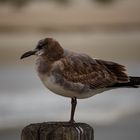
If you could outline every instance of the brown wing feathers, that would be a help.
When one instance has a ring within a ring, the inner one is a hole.
[[[67,80],[72,82],[85,84],[91,87],[92,88],[101,88],[113,85],[114,84],[121,81],[124,82],[124,81],[128,81],[128,77],[127,76],[124,72],[125,71],[124,67],[118,64],[104,61],[100,60],[96,60],[91,58],[86,55],[82,55],[80,56],[73,56],[65,58],[62,61],[64,66],[63,75]]]
[[[126,70],[125,66],[112,62],[109,61],[97,60],[98,63],[102,65],[103,65],[117,77],[117,82],[119,83],[123,83],[124,82],[125,83],[129,81],[129,78],[127,74],[126,75]]]

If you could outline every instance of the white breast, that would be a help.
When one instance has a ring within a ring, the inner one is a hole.
[[[92,90],[89,92],[81,93],[81,94],[76,92],[76,91],[65,90],[67,89],[62,86],[58,85],[55,81],[55,77],[52,75],[53,76],[43,75],[39,74],[39,76],[44,85],[51,91],[56,94],[67,97],[76,97],[80,99],[84,98],[88,98],[92,96],[100,93],[106,90],[105,88],[96,90]]]

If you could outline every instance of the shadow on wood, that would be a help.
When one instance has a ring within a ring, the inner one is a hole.
[[[92,127],[87,124],[83,123],[75,123],[72,125],[71,125],[67,122],[45,122],[47,123],[42,123],[32,124],[28,126],[27,126],[22,130],[21,139],[22,140],[94,140],[94,131]]]

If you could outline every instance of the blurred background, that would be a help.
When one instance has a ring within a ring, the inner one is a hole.
[[[47,121],[65,121],[69,120],[70,112],[70,99],[55,95],[45,88],[39,79],[34,68],[35,59],[34,57],[27,59],[21,61],[19,58],[24,52],[34,48],[39,40],[45,37],[52,37],[59,41],[63,47],[78,52],[83,52],[88,54],[93,57],[117,62],[127,66],[129,75],[136,76],[140,76],[140,4],[140,0],[57,0],[0,0],[0,140],[20,140],[20,134],[23,127],[31,123],[37,123]],[[140,139],[140,89],[132,89],[124,88],[110,91],[104,93],[85,100],[78,100],[78,104],[76,112],[76,121],[88,123],[94,127],[95,131],[95,140],[136,140]]]

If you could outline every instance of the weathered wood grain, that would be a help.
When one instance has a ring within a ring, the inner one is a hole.
[[[92,127],[87,124],[83,123],[76,123],[72,125],[66,122],[47,122],[45,123],[32,124],[30,125],[25,127],[22,132],[21,136],[21,140],[94,140],[94,131]]]

